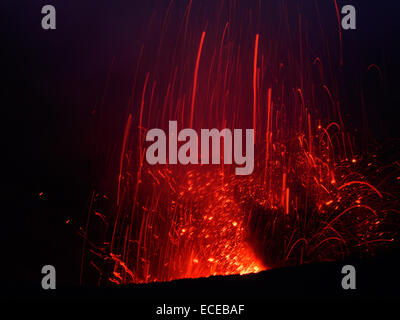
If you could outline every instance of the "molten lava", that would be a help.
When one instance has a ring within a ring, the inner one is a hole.
[[[283,28],[276,30],[251,15],[255,12],[230,7],[230,3],[220,4],[206,22],[190,17],[194,4],[190,1],[177,28],[168,29],[169,10],[163,20],[163,30],[149,30],[149,39],[159,38],[158,50],[143,48],[138,65],[134,89],[128,105],[128,114],[118,160],[119,168],[115,169],[114,192],[106,196],[99,192],[92,199],[90,212],[104,212],[104,238],[97,243],[91,242],[91,263],[107,281],[122,284],[259,272],[268,268],[318,261],[340,259],[350,253],[370,254],[376,246],[393,243],[395,234],[383,226],[398,204],[396,197],[383,192],[398,166],[394,162],[387,166],[384,178],[379,172],[381,164],[374,154],[357,151],[350,134],[346,131],[340,108],[338,79],[326,71],[334,68],[329,64],[334,54],[329,46],[316,58],[301,15],[295,24],[300,29],[293,31],[286,19],[287,9],[281,8]],[[255,161],[253,174],[246,176],[236,176],[232,164],[184,165],[180,164],[150,165],[145,161],[147,132],[153,128],[167,129],[170,121],[177,121],[182,128],[231,128],[254,128]],[[89,239],[87,227],[81,232]]]

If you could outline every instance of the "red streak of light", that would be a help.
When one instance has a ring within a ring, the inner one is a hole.
[[[266,167],[267,169],[268,159],[269,150],[270,134],[270,124],[271,106],[271,100],[272,90],[270,87],[268,90],[268,103],[267,120],[267,124],[266,143]]]
[[[191,108],[190,123],[190,127],[191,129],[193,124],[193,120],[194,106],[196,93],[197,83],[197,78],[199,66],[200,58],[202,50],[204,40],[206,32],[204,31],[203,30],[202,34],[198,50],[197,56],[195,69],[193,83],[193,87],[191,103]]]
[[[376,192],[380,198],[383,198],[382,194],[379,191],[379,190],[370,184],[364,181],[353,181],[346,183],[339,187],[338,190],[340,190],[350,185],[356,184],[360,184],[368,186],[370,188]]]
[[[335,6],[338,23],[339,38],[340,44],[339,42],[340,48],[340,66],[343,66],[343,58],[342,41],[341,26],[341,22],[339,10],[337,2],[337,0],[335,0]]]
[[[117,205],[119,204],[120,194],[120,189],[122,173],[123,166],[123,162],[126,146],[129,132],[130,132],[131,123],[132,119],[132,115],[130,114],[129,113],[128,119],[126,123],[123,140],[123,143],[121,151],[120,160],[120,168],[118,178],[117,200]]]
[[[254,54],[253,73],[253,120],[254,138],[255,141],[256,137],[256,115],[257,109],[256,111],[257,101],[257,96],[256,98],[257,90],[257,62],[258,50],[259,34],[256,34],[255,43]]]

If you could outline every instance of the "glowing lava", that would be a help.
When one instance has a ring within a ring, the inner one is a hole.
[[[324,56],[315,57],[300,14],[296,24],[300,30],[294,34],[287,23],[277,30],[269,26],[253,28],[254,22],[244,10],[236,12],[228,3],[213,11],[216,15],[204,29],[204,23],[189,25],[192,4],[190,0],[177,30],[155,30],[160,39],[157,51],[142,49],[132,96],[129,101],[128,114],[115,176],[114,194],[106,196],[110,204],[101,206],[105,196],[92,199],[90,212],[105,211],[105,237],[97,245],[92,242],[91,253],[110,264],[112,271],[105,272],[92,261],[92,265],[109,281],[121,284],[257,272],[272,267],[343,258],[351,249],[369,253],[375,244],[394,242],[393,234],[379,229],[390,210],[385,194],[369,180],[377,181],[379,163],[367,166],[375,169],[366,176],[359,167],[361,156],[356,153],[350,134],[345,130],[336,91],[332,93],[327,84],[333,84],[336,89],[337,79],[326,76],[322,58],[331,59],[333,49],[329,46]],[[145,134],[153,128],[167,129],[169,121],[176,121],[184,128],[254,128],[255,161],[253,175],[236,176],[231,165],[180,165],[149,165],[144,161],[146,152]],[[282,8],[282,21],[286,21],[287,9]],[[168,11],[162,25],[167,28]],[[172,45],[166,34],[175,37]],[[281,36],[274,38],[273,30]],[[87,226],[83,233],[87,237]]]

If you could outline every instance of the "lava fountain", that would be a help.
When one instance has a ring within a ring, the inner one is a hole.
[[[340,108],[338,76],[341,62],[341,44],[330,45],[322,28],[320,42],[326,44],[315,56],[314,42],[306,36],[309,26],[299,10],[293,14],[284,4],[277,8],[260,2],[250,5],[220,2],[207,6],[189,1],[181,13],[182,4],[170,3],[158,25],[151,24],[138,60],[131,96],[127,104],[127,116],[118,154],[118,168],[114,168],[113,193],[93,192],[87,222],[80,232],[84,237],[82,271],[87,266],[94,267],[102,281],[123,284],[259,272],[271,268],[317,261],[340,259],[352,252],[370,254],[375,248],[392,244],[395,240],[395,233],[384,228],[399,203],[396,194],[383,191],[400,167],[395,161],[386,166],[384,177],[379,175],[380,163],[373,154],[356,149],[352,135],[346,130]],[[144,158],[148,144],[145,140],[146,132],[153,128],[166,129],[170,120],[178,122],[180,126],[196,129],[205,128],[254,128],[255,166],[252,175],[236,176],[232,165],[183,165],[179,164],[149,165]],[[90,237],[89,226],[95,223],[96,218],[102,226],[102,236],[95,241]],[[265,12],[277,13],[277,25],[266,23]],[[179,15],[179,24],[170,23],[174,15]]]

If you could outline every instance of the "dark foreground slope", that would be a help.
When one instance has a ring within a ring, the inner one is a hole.
[[[234,302],[238,303],[259,302],[273,300],[300,299],[393,299],[400,298],[400,261],[395,254],[379,258],[315,264],[271,270],[253,274],[238,276],[218,276],[207,278],[178,280],[170,282],[135,285],[100,287],[66,287],[58,286],[56,290],[41,290],[40,282],[36,288],[9,288],[2,292],[3,297],[30,299],[71,300],[80,299],[131,300],[142,305],[162,303],[213,303]],[[356,290],[344,290],[341,284],[343,276],[342,267],[347,264],[352,264],[356,270]]]

